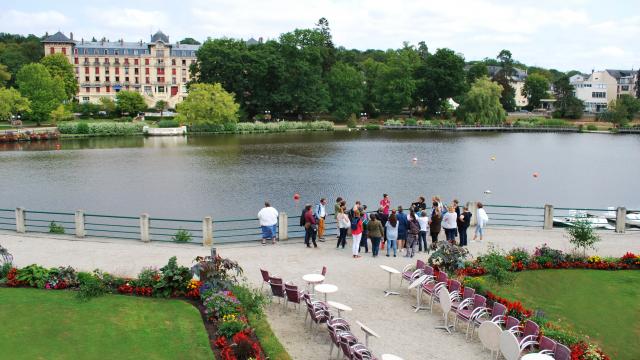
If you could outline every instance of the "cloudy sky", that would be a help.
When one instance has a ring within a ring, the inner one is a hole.
[[[0,32],[42,35],[60,30],[67,34],[73,31],[75,39],[105,36],[113,40],[123,38],[129,41],[148,40],[151,33],[161,28],[174,42],[188,36],[201,40],[208,37],[275,38],[280,34],[296,28],[312,27],[321,16],[329,20],[335,44],[350,48],[366,49],[371,48],[384,49],[401,47],[404,40],[414,44],[424,40],[430,49],[447,47],[464,54],[466,59],[471,60],[493,57],[503,48],[510,49],[516,59],[527,64],[563,70],[575,69],[587,72],[593,69],[618,68],[640,68],[640,0],[445,0],[206,0],[111,0],[107,1],[37,0],[1,0],[0,5]]]

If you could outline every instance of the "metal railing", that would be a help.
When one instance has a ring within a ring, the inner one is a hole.
[[[144,214],[137,216],[129,216],[89,213],[79,210],[72,212],[61,212],[18,209],[0,209],[0,230],[13,230],[19,233],[29,232],[42,233],[61,233],[73,235],[78,238],[91,237],[144,241],[174,242],[177,232],[184,231],[191,235],[191,239],[188,243],[210,246],[214,243],[221,244],[256,241],[262,238],[258,218],[216,219],[207,216],[201,220],[154,217]],[[488,227],[513,228],[551,229],[555,226],[571,226],[571,222],[579,218],[586,218],[595,223],[594,227],[607,230],[640,232],[640,224],[634,222],[632,227],[627,227],[626,218],[628,212],[636,212],[622,208],[615,209],[554,207],[550,205],[540,206],[526,206],[495,204],[485,204],[484,208],[489,218]],[[290,217],[284,212],[280,212],[277,231],[280,240],[303,237],[305,233],[304,227],[299,225],[299,213]],[[336,234],[336,221],[333,213],[328,213],[325,219],[325,227],[328,238]],[[474,216],[470,225],[475,225],[476,203],[470,201],[467,205]]]

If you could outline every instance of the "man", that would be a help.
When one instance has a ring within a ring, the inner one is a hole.
[[[340,232],[338,226],[338,213],[339,215],[342,204],[341,206],[343,199],[342,197],[337,197],[336,201],[334,205],[334,216],[336,223],[337,231],[338,238],[340,238]]]
[[[304,216],[303,218],[305,231],[305,237],[304,241],[307,248],[310,248],[310,240],[312,240],[314,247],[317,248],[316,238],[317,230],[317,225],[316,218],[313,213],[311,204],[307,204],[305,207],[303,212]]]
[[[420,196],[416,201],[417,202],[412,203],[411,206],[415,213],[419,213],[423,210],[426,210],[426,200],[424,196]]]
[[[388,218],[389,214],[391,201],[390,200],[388,194],[383,194],[383,198],[380,202],[379,204],[382,209],[382,211]]]
[[[271,207],[270,202],[265,202],[264,205],[265,207],[260,210],[257,216],[261,227],[262,233],[262,245],[266,245],[266,241],[271,238],[272,244],[276,244],[276,226],[278,222],[278,212],[275,208]]]
[[[318,234],[317,234],[319,241],[323,242],[325,241],[324,236],[325,229],[326,207],[327,202],[325,198],[321,198],[319,203],[315,207],[314,215],[318,222]]]

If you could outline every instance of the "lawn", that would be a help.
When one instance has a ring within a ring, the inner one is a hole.
[[[0,340],[0,357],[10,359],[214,359],[200,314],[196,308],[184,301],[155,299],[115,295],[110,295],[79,303],[72,291],[49,291],[34,289],[16,289],[0,288],[0,322],[2,329]]]
[[[640,271],[561,270],[540,270],[518,273],[514,283],[503,287],[489,286],[498,295],[509,299],[520,300],[527,308],[543,310],[546,317],[556,323],[563,324],[576,331],[587,335],[601,346],[613,359],[624,360],[640,360],[640,347],[637,342],[640,337]]]

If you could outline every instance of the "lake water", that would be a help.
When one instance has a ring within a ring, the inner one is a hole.
[[[327,196],[331,205],[336,196],[345,197],[351,203],[357,199],[367,204],[377,204],[383,192],[391,195],[393,205],[408,204],[420,195],[439,195],[444,199],[478,200],[490,203],[541,206],[546,203],[564,207],[591,207],[624,206],[640,209],[640,137],[635,135],[490,133],[476,134],[377,131],[195,136],[176,138],[146,138],[138,137],[59,140],[60,150],[56,150],[56,142],[0,144],[0,208],[24,207],[41,210],[70,211],[81,208],[94,213],[134,215],[147,212],[154,216],[198,219],[210,214],[216,219],[235,217],[254,217],[264,200],[270,200],[275,207],[297,215],[302,204]],[[298,205],[292,198],[296,192],[302,197]]]

